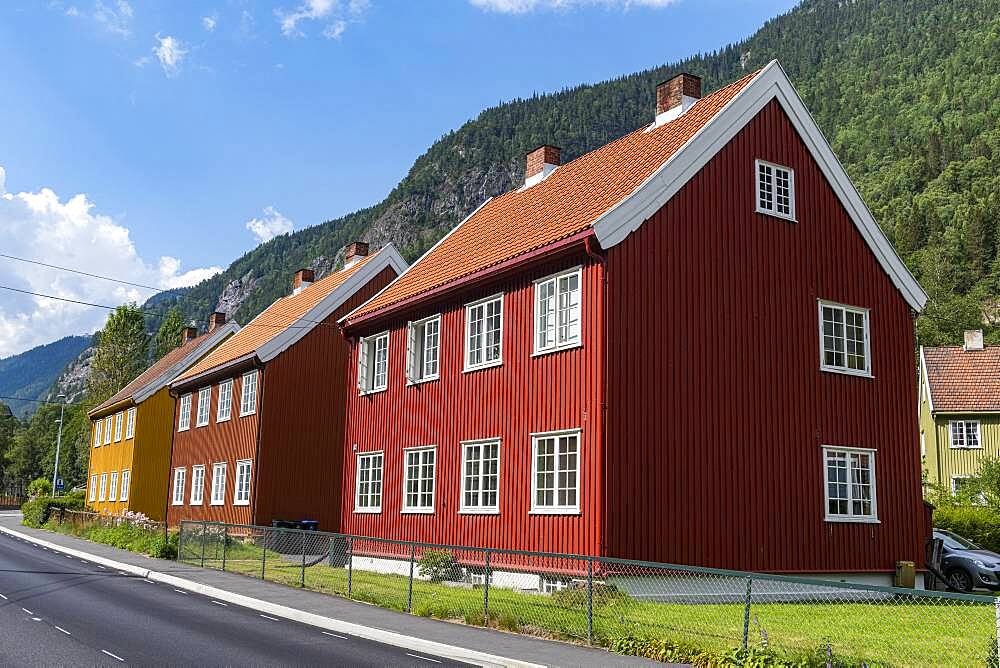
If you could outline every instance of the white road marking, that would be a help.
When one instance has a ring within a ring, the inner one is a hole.
[[[228,607],[228,604],[219,601],[213,600],[211,600],[211,603],[221,606],[226,607]]]
[[[0,599],[7,600],[8,600],[6,596],[2,594],[0,594]]]
[[[118,574],[123,575],[127,575],[127,573],[119,570],[118,573]]]
[[[265,614],[259,613],[259,616],[266,619],[274,621],[279,621],[279,619]]]
[[[41,621],[41,618],[39,617],[32,617],[32,620],[38,622],[36,621]]]
[[[408,656],[435,663],[442,663],[441,661],[427,657],[422,656],[410,653],[407,653]]]
[[[175,588],[174,591],[181,594],[188,595],[188,592],[178,589]]]
[[[119,661],[120,662],[124,662],[124,659],[106,650],[102,649],[101,652]]]
[[[70,632],[58,626],[53,627],[55,628],[66,635],[72,635]]]
[[[22,609],[25,613],[29,615],[33,615],[34,613],[31,611],[27,609],[22,607]]]
[[[103,566],[99,565],[97,567],[100,569],[105,570],[107,569]]]
[[[322,631],[323,634],[343,639],[347,639],[347,636],[345,636],[330,632],[326,631]]]
[[[157,584],[157,583],[151,580],[145,579],[144,579],[141,581],[151,584]]]

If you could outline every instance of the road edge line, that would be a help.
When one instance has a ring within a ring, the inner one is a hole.
[[[420,651],[453,660],[488,666],[505,666],[511,668],[545,668],[544,664],[533,663],[405,635],[396,632],[365,626],[320,615],[221,589],[176,576],[117,561],[64,546],[0,525],[0,532],[28,540],[38,545],[151,580],[174,586],[196,593],[212,597],[260,612],[266,612],[273,615],[319,628],[342,633],[405,649]]]

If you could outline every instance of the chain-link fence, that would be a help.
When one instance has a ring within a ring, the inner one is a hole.
[[[806,665],[952,666],[997,665],[997,630],[1000,608],[995,597],[842,583],[833,581],[673,565],[621,559],[427,544],[302,530],[185,521],[181,527],[178,557],[182,561],[345,597],[419,615],[638,652],[651,644],[664,643],[720,655],[740,648],[765,649]]]

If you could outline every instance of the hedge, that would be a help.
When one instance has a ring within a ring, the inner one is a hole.
[[[974,506],[951,507],[935,508],[933,515],[934,528],[947,529],[968,539],[986,549],[996,552],[1000,552],[1000,512],[989,508]]]
[[[21,510],[23,514],[23,525],[39,528],[47,522],[53,508],[62,508],[70,510],[85,510],[85,500],[83,495],[73,494],[59,497],[41,497],[27,501],[22,505]]]

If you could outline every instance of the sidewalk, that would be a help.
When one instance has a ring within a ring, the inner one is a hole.
[[[96,557],[95,561],[108,560],[130,567],[122,570],[198,593],[208,593],[217,598],[226,592],[230,602],[298,621],[399,646],[415,648],[423,642],[438,645],[425,650],[460,660],[483,664],[567,666],[646,666],[663,665],[640,658],[619,656],[603,650],[419,617],[341,598],[288,587],[235,574],[199,568],[166,560],[155,559],[77,538],[22,526],[19,517],[0,515],[0,530],[16,533],[26,538],[44,541],[51,547],[81,552]]]

